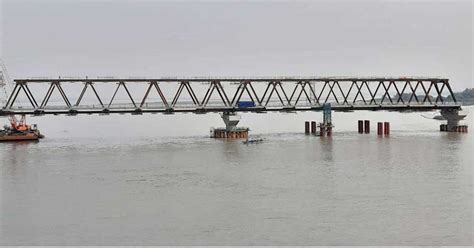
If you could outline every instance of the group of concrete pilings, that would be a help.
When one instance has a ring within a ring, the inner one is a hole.
[[[452,130],[449,130],[448,128],[448,124],[441,124],[440,127],[440,131],[443,132],[454,132],[467,133],[468,131],[468,126],[466,125],[458,125],[453,127]]]
[[[388,122],[377,122],[377,135],[383,136],[382,135],[388,136],[390,133],[390,123]],[[361,134],[365,133],[368,134],[370,133],[370,120],[358,120],[358,133]]]
[[[233,130],[227,130],[224,128],[219,128],[215,129],[211,129],[211,137],[213,138],[217,138],[236,139],[246,139],[248,138],[248,134],[249,128],[237,128]]]
[[[241,117],[235,113],[229,112],[224,112],[222,117],[227,127],[223,128],[211,129],[211,138],[238,139],[248,139],[249,135],[249,128],[236,127]],[[331,122],[330,114],[325,117],[325,121],[319,124],[315,121],[305,121],[305,134],[309,135],[310,134],[323,137],[333,135],[333,126]],[[453,116],[449,116],[446,112],[442,112],[443,116],[448,120],[448,124],[440,124],[440,131],[445,132],[449,132],[468,133],[468,125],[458,125],[458,121],[463,118],[457,118],[458,114],[456,111]],[[377,136],[390,136],[390,122],[377,122]],[[358,134],[370,134],[370,120],[358,120]],[[455,120],[453,125],[453,119]]]
[[[238,114],[231,112],[225,112],[221,114],[221,116],[226,126],[225,128],[211,128],[210,135],[211,138],[234,139],[248,139],[248,136],[249,128],[243,127],[237,127],[237,123],[238,124],[240,120],[240,116]]]
[[[328,124],[320,123],[317,125],[316,121],[305,121],[305,134],[309,135],[310,134],[316,135],[319,136],[332,136],[332,133],[333,127],[329,122]],[[316,130],[319,128],[319,131]]]

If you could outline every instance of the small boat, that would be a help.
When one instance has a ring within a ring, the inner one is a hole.
[[[263,142],[263,139],[259,138],[260,139],[248,139],[244,141],[243,140],[243,144],[254,144]]]
[[[19,122],[14,116],[10,116],[10,126],[4,126],[4,130],[0,130],[0,142],[15,141],[36,141],[44,137],[37,128],[36,124],[31,125],[27,125],[25,117],[24,115]]]

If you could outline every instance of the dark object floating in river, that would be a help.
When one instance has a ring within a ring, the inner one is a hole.
[[[254,144],[263,142],[263,139],[259,138],[260,139],[248,139],[244,141],[243,140],[243,144]]]

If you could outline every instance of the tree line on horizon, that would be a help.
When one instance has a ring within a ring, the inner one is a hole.
[[[465,105],[474,105],[474,88],[466,88],[466,89],[460,92],[453,92],[457,102],[462,104]],[[402,93],[401,97],[403,101],[408,102],[410,99],[412,97],[412,103],[414,100],[411,93]],[[450,95],[446,97],[443,97],[443,101],[448,102],[452,102],[453,100],[451,95]],[[432,102],[436,101],[436,97],[431,95],[429,95],[429,100],[433,101]],[[417,95],[417,98],[421,101],[425,96],[426,95]],[[394,99],[398,99],[398,94],[396,94],[391,98]],[[378,98],[377,101],[381,101],[381,98]],[[386,100],[384,102],[388,100],[386,98]]]

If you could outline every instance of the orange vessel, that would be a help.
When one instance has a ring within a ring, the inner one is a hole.
[[[21,120],[18,122],[15,116],[10,116],[10,126],[5,126],[3,130],[0,130],[0,142],[7,141],[31,141],[38,140],[44,137],[37,128],[36,124],[31,125],[27,125],[25,116],[22,116]]]

